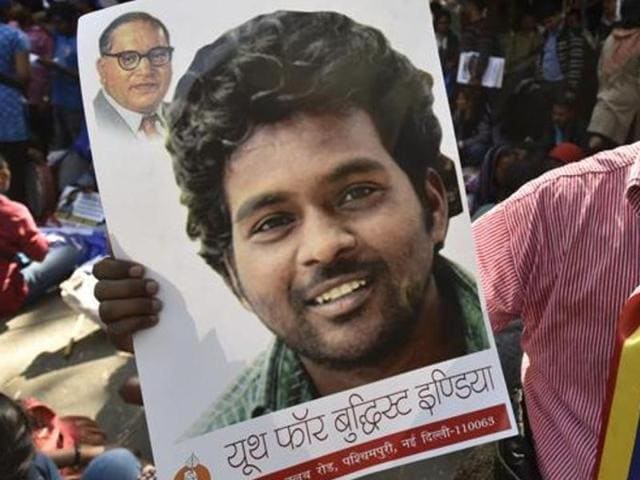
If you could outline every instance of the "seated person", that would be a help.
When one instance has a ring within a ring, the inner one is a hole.
[[[463,167],[480,166],[486,153],[490,148],[492,141],[492,125],[491,114],[487,103],[484,99],[482,89],[473,87],[462,87],[456,95],[455,108],[452,113],[454,126],[461,163]]]
[[[51,234],[45,235],[37,227],[29,210],[22,204],[11,200],[3,194],[10,188],[11,174],[7,162],[0,155],[0,316],[14,314],[24,305],[37,299],[49,289],[64,280],[82,257],[82,248],[70,243],[60,236]]]
[[[58,468],[52,459],[47,455],[36,451],[32,441],[32,434],[29,419],[17,402],[0,393],[0,477],[4,480],[62,480]],[[82,475],[82,480],[133,480],[154,478],[154,469],[150,467],[142,468],[139,462],[132,453],[124,449],[116,449],[107,451],[96,456],[80,447],[71,456],[76,463],[86,462],[89,458],[93,458]]]
[[[459,52],[459,41],[456,35],[451,28],[452,19],[451,14],[447,9],[442,9],[433,14],[434,24],[434,28],[440,61],[447,91],[447,96],[451,99],[456,80]]]
[[[586,126],[578,117],[577,112],[576,97],[574,93],[570,91],[566,91],[554,98],[550,115],[543,138],[541,140],[542,145],[549,150],[560,144],[569,142],[581,146],[585,144],[586,138]]]
[[[547,161],[541,153],[528,146],[520,146],[503,145],[492,148],[487,154],[474,189],[474,199],[471,209],[473,221],[502,201],[509,197],[523,185],[550,169],[559,166],[559,162]]]

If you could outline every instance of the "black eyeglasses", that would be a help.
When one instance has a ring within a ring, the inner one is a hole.
[[[114,53],[101,53],[104,56],[117,58],[118,63],[121,68],[128,71],[134,70],[140,63],[143,58],[148,58],[150,64],[155,67],[159,67],[165,65],[171,61],[172,55],[174,48],[172,47],[155,47],[144,54],[136,51],[130,50]]]

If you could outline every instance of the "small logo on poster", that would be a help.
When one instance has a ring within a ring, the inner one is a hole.
[[[205,466],[200,464],[198,457],[192,453],[186,461],[185,466],[180,469],[175,476],[173,480],[212,480],[211,474]]]

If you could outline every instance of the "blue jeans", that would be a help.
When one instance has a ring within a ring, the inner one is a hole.
[[[116,449],[107,451],[91,461],[82,476],[82,480],[137,480],[141,472],[141,465],[139,461],[129,450],[123,449]]]
[[[51,245],[45,259],[41,262],[32,262],[20,271],[29,288],[28,294],[25,300],[25,304],[31,303],[39,298],[50,288],[59,284],[69,276],[82,256],[82,249],[69,242],[62,242]]]

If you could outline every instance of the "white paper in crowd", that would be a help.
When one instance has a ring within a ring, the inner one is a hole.
[[[223,281],[197,254],[199,244],[188,239],[185,230],[187,211],[180,203],[171,158],[160,141],[146,141],[138,132],[127,137],[101,127],[99,109],[108,108],[130,127],[135,119],[110,93],[96,65],[101,56],[97,39],[115,18],[129,12],[145,12],[157,18],[167,27],[173,49],[172,74],[161,109],[173,98],[175,87],[200,48],[253,17],[278,10],[335,11],[383,32],[391,46],[433,77],[434,112],[444,130],[440,151],[449,158],[457,159],[456,145],[427,2],[420,0],[385,1],[359,0],[277,0],[273,1],[239,0],[234,2],[143,0],[105,9],[81,18],[79,32],[79,59],[84,104],[102,202],[115,255],[119,258],[135,260],[147,267],[147,275],[161,284],[158,296],[163,304],[159,325],[136,335],[135,347],[154,455],[160,479],[225,479],[262,478],[303,479],[364,478],[375,473],[420,461],[421,472],[454,471],[468,453],[458,451],[516,434],[515,424],[490,328],[485,314],[480,322],[483,347],[459,357],[242,421],[192,438],[188,433],[258,356],[272,347],[274,338],[260,320],[245,310]],[[477,280],[469,217],[462,191],[463,212],[451,218],[442,255],[460,266]],[[456,161],[454,178],[462,185],[461,171]],[[117,59],[109,56],[110,68],[115,68]],[[484,305],[476,300],[478,311],[484,312]],[[146,67],[149,57],[139,59]],[[159,128],[166,134],[166,123]]]
[[[55,214],[56,219],[63,225],[68,226],[80,226],[85,225],[95,227],[105,220],[100,198],[99,194],[91,192],[85,192],[74,187],[68,186],[62,191]]]
[[[490,88],[501,88],[503,83],[505,60],[503,57],[498,57],[490,56],[485,71],[481,80],[481,85]],[[461,52],[459,59],[457,78],[457,83],[468,85],[471,80],[471,65],[476,61],[480,54],[477,52]]]

